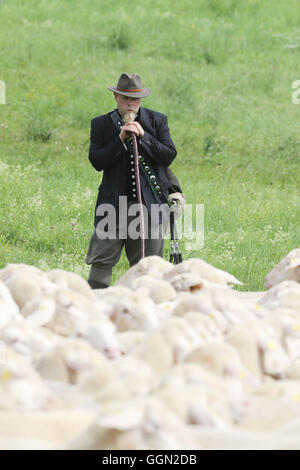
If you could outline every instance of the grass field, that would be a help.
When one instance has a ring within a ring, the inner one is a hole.
[[[245,283],[244,289],[263,289],[265,276],[280,259],[300,244],[300,211],[299,182],[300,145],[299,126],[300,106],[292,102],[293,82],[300,79],[300,10],[298,0],[198,0],[174,1],[146,0],[127,6],[122,1],[92,0],[5,0],[0,2],[0,78],[6,85],[6,104],[0,104],[0,176],[1,180],[0,233],[0,268],[11,262],[32,264],[44,269],[60,268],[74,271],[87,278],[88,273],[85,258],[93,224],[94,205],[101,176],[88,162],[90,119],[114,109],[113,95],[105,87],[115,84],[122,71],[141,73],[145,86],[152,88],[152,94],[141,105],[167,114],[172,137],[179,152],[172,166],[180,180],[188,202],[205,204],[205,245],[200,251],[186,251],[182,242],[184,258],[199,257],[216,266],[232,273]],[[123,255],[113,275],[116,280],[129,267]]]

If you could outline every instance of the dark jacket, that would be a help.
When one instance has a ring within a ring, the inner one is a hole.
[[[103,178],[98,190],[98,195],[95,210],[95,227],[100,219],[96,214],[97,206],[104,203],[112,204],[118,210],[119,195],[126,195],[127,187],[127,175],[128,153],[123,144],[119,136],[119,132],[108,113],[104,115],[92,119],[91,123],[90,140],[89,159],[94,168],[98,171],[103,171]],[[164,169],[169,166],[174,159],[177,153],[169,133],[167,118],[164,114],[140,107],[136,120],[140,123],[145,132],[143,138],[138,140],[138,147],[139,153],[146,158],[151,163],[159,178],[163,190],[166,195],[170,184]],[[149,212],[151,204],[158,203],[149,185],[140,171],[141,187],[143,198]]]

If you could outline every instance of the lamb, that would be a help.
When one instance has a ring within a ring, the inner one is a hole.
[[[197,312],[207,316],[214,320],[216,325],[220,332],[224,333],[227,329],[229,324],[227,319],[219,312],[213,309],[210,299],[203,296],[199,296],[199,294],[190,295],[186,293],[181,293],[177,298],[174,306],[172,312],[174,316],[182,316],[189,312]]]
[[[171,277],[169,281],[171,285],[175,290],[177,292],[185,291],[186,292],[196,292],[203,288],[204,284],[204,281],[202,277],[197,274],[185,273],[181,274],[175,275]]]
[[[198,258],[193,258],[184,261],[174,267],[170,270],[166,272],[164,277],[169,280],[177,275],[187,273],[200,276],[202,278],[207,280],[211,282],[223,285],[230,284],[237,284],[241,285],[243,284],[232,275],[213,266],[207,263],[203,260]]]
[[[90,287],[88,283],[77,274],[73,272],[69,272],[60,269],[50,270],[50,271],[46,272],[47,279],[58,286],[71,289],[72,290],[79,293],[85,297],[92,301],[96,301],[97,298]]]
[[[225,341],[234,346],[237,350],[241,359],[242,364],[255,376],[260,380],[262,379],[261,358],[257,342],[257,337],[259,330],[260,332],[261,325],[259,324],[259,320],[254,319],[244,323],[240,325],[235,325],[230,328],[225,337]]]
[[[11,322],[0,330],[0,340],[10,347],[25,360],[33,364],[38,359],[40,355],[48,351],[58,343],[60,339],[58,336],[42,328],[34,328],[23,322]]]
[[[261,355],[262,366],[264,373],[269,375],[275,378],[282,378],[286,377],[287,371],[292,365],[290,359],[285,351],[281,345],[277,340],[275,333],[270,329],[266,330],[263,330],[258,333],[257,339],[258,345]]]
[[[193,435],[192,429],[186,425],[173,413],[164,406],[158,398],[150,397],[143,397],[138,400],[132,400],[126,403],[115,401],[111,403],[107,403],[101,410],[94,423],[84,432],[70,442],[67,448],[73,450],[79,449],[90,450],[94,449],[109,450],[125,449],[129,450],[166,449],[170,450],[175,449],[198,449],[199,446]]]
[[[104,320],[102,321],[108,320],[107,313],[107,308],[101,301],[93,302],[79,293],[76,293],[70,289],[66,288],[60,288],[55,293],[54,299],[56,305],[54,314],[50,320],[44,325],[55,333],[65,336],[73,336],[76,330],[78,324],[80,324],[85,321],[98,318]]]
[[[185,357],[185,362],[190,362],[198,364],[210,371],[222,377],[229,376],[233,376],[243,378],[244,381],[250,384],[257,384],[257,380],[252,375],[242,364],[238,353],[236,349],[228,343],[209,343],[195,349]]]
[[[60,449],[78,434],[84,431],[94,420],[94,412],[83,410],[50,410],[46,413],[42,411],[36,411],[33,413],[20,413],[16,411],[0,411],[0,449]]]
[[[146,332],[142,331],[125,331],[123,332],[118,332],[116,335],[118,343],[120,347],[121,354],[127,354],[131,352],[137,345],[142,343],[146,335]]]
[[[199,344],[203,344],[212,341],[222,341],[224,337],[220,330],[217,326],[215,320],[211,317],[206,315],[202,315],[197,312],[189,312],[186,314],[184,314],[183,318],[188,324],[192,326],[193,329],[197,335],[199,339]]]
[[[236,349],[227,343],[220,344],[209,343],[195,350],[185,358],[185,362],[193,362],[222,377],[226,386],[228,397],[228,402],[233,423],[239,423],[246,413],[249,403],[247,396],[248,391],[259,386],[259,380],[241,363],[240,358]]]
[[[15,301],[18,305],[21,311],[25,307],[27,303],[38,297],[40,297],[46,294],[52,294],[55,289],[55,285],[49,281],[45,278],[45,273],[33,270],[28,271],[24,268],[19,271],[15,272],[8,277],[5,281],[5,283],[10,290],[11,294]]]
[[[146,275],[138,278],[131,283],[131,288],[134,290],[141,290],[147,294],[147,296],[151,297],[156,304],[172,300],[176,297],[176,291],[169,282],[162,280],[156,279],[152,276]]]
[[[56,270],[45,273],[32,267],[10,266],[0,271],[0,303],[9,309],[0,318],[0,339],[7,349],[8,361],[0,363],[0,405],[8,414],[13,409],[26,412],[45,410],[45,424],[50,414],[67,417],[71,410],[86,409],[85,418],[74,431],[66,427],[66,435],[61,440],[64,448],[122,449],[222,448],[258,446],[258,430],[268,449],[295,445],[290,438],[285,440],[281,430],[298,414],[300,391],[300,332],[299,283],[289,279],[273,286],[266,292],[245,293],[232,290],[227,284],[240,281],[200,260],[188,260],[177,267],[157,257],[148,257],[129,270],[120,284],[106,289],[91,291],[88,285],[73,273]],[[27,434],[41,446],[57,445],[57,440],[50,432],[53,427],[50,422],[48,432]],[[15,432],[17,445],[24,446],[24,434]],[[28,285],[29,296],[19,292],[19,287]],[[15,445],[8,435],[7,447]],[[39,429],[33,425],[27,429]]]
[[[148,363],[157,376],[160,376],[168,370],[172,365],[183,361],[185,356],[195,348],[197,347],[200,342],[198,335],[184,319],[178,318],[171,318],[163,322],[159,328],[148,334],[143,342],[139,344],[132,350],[132,354]]]
[[[132,292],[124,298],[110,300],[111,304],[110,319],[116,326],[119,332],[130,330],[135,330],[148,331],[155,328],[160,324],[155,313],[155,305],[152,299],[148,297],[145,293],[136,291],[137,292]]]
[[[222,391],[215,388],[208,387],[203,384],[195,384],[184,385],[173,380],[169,381],[167,377],[161,387],[155,392],[155,396],[161,400],[172,412],[176,414],[187,424],[218,428],[227,428],[231,423],[231,419],[226,388],[224,387]]]
[[[157,279],[163,279],[164,275],[168,272],[172,270],[173,265],[162,258],[158,256],[149,256],[142,259],[134,266],[129,269],[116,283],[117,286],[121,286],[130,287],[132,282],[133,282],[138,278],[145,275],[151,276]]]
[[[121,354],[121,349],[116,334],[116,328],[114,324],[107,319],[103,321],[83,321],[77,324],[74,331],[74,336],[84,339],[94,348],[99,351],[105,355],[110,359],[118,358]]]
[[[115,285],[102,289],[94,289],[93,292],[97,298],[105,303],[110,303],[115,301],[115,299],[125,297],[131,294],[132,290],[128,287],[126,287],[122,285]]]
[[[294,281],[300,284],[300,247],[293,250],[276,265],[267,275],[265,279],[265,285],[267,289],[268,289],[284,281]]]
[[[263,395],[252,395],[248,407],[247,412],[242,420],[237,425],[238,428],[254,432],[267,433],[278,431],[285,424],[295,419],[299,414],[299,404],[298,400],[287,400],[283,397]]]
[[[93,399],[102,406],[108,402],[121,400],[125,402],[131,399],[149,395],[157,387],[159,380],[149,365],[143,360],[132,355],[126,356],[114,362],[113,372],[106,373],[105,382],[103,385],[103,371],[98,369],[90,373],[80,385],[79,390],[84,393],[92,393]]]
[[[189,311],[198,312],[209,316],[215,319],[216,323],[222,332],[226,332],[231,324],[232,325],[251,320],[256,316],[264,316],[269,314],[268,310],[261,306],[257,309],[252,303],[244,302],[238,299],[231,293],[230,289],[222,288],[213,288],[210,286],[200,290],[200,292],[191,296],[181,297],[176,304],[173,310],[174,315],[182,315]]]
[[[292,280],[287,280],[279,283],[270,288],[270,290],[259,300],[259,304],[268,309],[272,311],[283,309],[289,309],[295,312],[300,314],[300,284]]]
[[[30,275],[43,276],[45,276],[45,273],[41,270],[33,266],[25,264],[20,264],[10,263],[4,268],[0,269],[0,280],[5,283],[13,276],[17,273],[21,273],[27,277],[30,277]]]
[[[145,337],[144,341],[136,346],[131,353],[136,357],[146,362],[151,368],[157,377],[161,377],[170,367],[174,365],[175,361],[174,353],[172,349],[160,331],[156,329],[156,330],[149,332]]]
[[[271,329],[273,335],[275,335],[277,340],[288,355],[292,363],[297,364],[300,357],[300,315],[292,310],[283,308],[281,309],[276,309],[269,318],[264,319],[261,325],[262,329]]]
[[[27,363],[9,347],[6,347],[5,356],[5,363],[0,363],[0,409],[26,411],[46,410],[52,407],[55,402],[55,397],[31,365]]]
[[[64,383],[77,384],[93,370],[99,367],[106,367],[108,359],[98,351],[93,348],[83,340],[78,338],[66,338],[63,344],[57,346],[48,351],[40,357],[36,364],[36,369],[43,378],[49,380],[59,381]]]
[[[13,321],[17,321],[22,322],[24,318],[20,315],[18,306],[13,299],[7,286],[0,280],[0,329],[6,325]]]

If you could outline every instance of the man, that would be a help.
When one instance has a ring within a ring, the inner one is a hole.
[[[145,256],[156,255],[163,256],[164,241],[162,232],[157,238],[152,236],[151,228],[160,224],[162,219],[152,215],[152,206],[161,204],[167,200],[170,183],[166,175],[165,168],[169,166],[175,157],[177,152],[170,136],[166,115],[141,107],[141,99],[151,94],[150,88],[143,88],[140,75],[123,73],[120,77],[117,86],[107,87],[113,93],[118,108],[110,113],[92,119],[91,124],[89,158],[90,162],[97,171],[103,171],[103,178],[99,188],[95,211],[94,231],[90,241],[86,262],[91,267],[88,282],[93,289],[107,287],[111,284],[113,266],[118,262],[124,246],[130,266],[136,264],[141,258],[141,239],[134,236],[129,231],[124,235],[124,226],[127,230],[133,220],[130,214],[130,207],[138,202],[137,193],[137,183],[134,167],[134,159],[131,138],[133,132],[137,139],[140,168],[140,182],[145,218],[147,224],[145,244]],[[115,231],[110,229],[109,225],[113,223],[113,216],[109,219],[104,218],[111,207],[115,210],[117,223]],[[136,117],[128,122],[122,121],[127,112],[132,112]],[[127,203],[124,210],[123,202],[125,198]],[[103,222],[107,222],[106,228]]]

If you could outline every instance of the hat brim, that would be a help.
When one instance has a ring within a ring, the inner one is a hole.
[[[136,98],[143,98],[148,96],[151,94],[151,90],[148,88],[144,88],[139,92],[122,91],[120,90],[116,87],[107,87],[109,90],[125,96]]]

